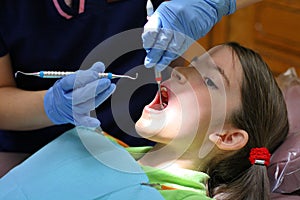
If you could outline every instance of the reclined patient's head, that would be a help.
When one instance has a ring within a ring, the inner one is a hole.
[[[136,125],[138,132],[143,136],[151,139],[157,142],[166,144],[175,138],[185,138],[189,134],[193,134],[206,135],[207,131],[212,132],[218,131],[224,124],[229,115],[240,108],[241,104],[241,95],[242,69],[239,60],[232,54],[232,50],[227,46],[222,45],[214,47],[206,54],[194,58],[189,67],[178,67],[173,70],[170,79],[162,83],[162,98],[164,106],[162,110],[159,104],[159,99],[157,96],[150,105],[146,106],[140,119]]]
[[[212,48],[207,53],[193,59],[189,67],[178,67],[173,70],[170,79],[162,83],[163,109],[158,104],[158,96],[145,108],[141,117],[136,124],[136,130],[142,136],[161,144],[177,146],[188,145],[187,151],[194,151],[199,154],[199,158],[204,155],[209,158],[201,169],[208,173],[211,177],[209,183],[211,197],[230,191],[238,189],[241,197],[245,195],[251,197],[249,191],[245,189],[253,178],[249,178],[249,181],[244,181],[244,187],[241,187],[241,179],[253,170],[262,170],[252,166],[248,159],[251,148],[262,147],[268,148],[271,153],[282,143],[288,131],[288,123],[285,102],[273,76],[267,65],[257,53],[236,43],[227,43]],[[262,178],[267,178],[264,168]],[[223,196],[224,200],[234,197]],[[205,152],[202,156],[201,151]]]

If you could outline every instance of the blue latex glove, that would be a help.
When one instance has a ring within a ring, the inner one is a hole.
[[[104,72],[105,68],[104,64],[101,62],[96,62],[90,69],[86,70],[78,70],[75,74],[69,75],[59,80],[49,89],[45,95],[44,100],[44,105],[45,111],[49,119],[55,124],[62,124],[71,123],[78,126],[83,126],[90,127],[94,128],[100,126],[100,121],[97,119],[90,116],[90,111],[95,109],[97,107],[111,95],[114,91],[116,86],[109,79],[105,78],[99,78],[98,73]]]
[[[144,32],[142,35],[143,45],[147,53],[144,64],[148,68],[152,67],[156,65],[156,70],[161,71],[167,67],[170,63],[172,61],[184,53],[189,47],[193,43],[208,33],[211,29],[223,16],[235,12],[236,8],[236,0],[171,0],[161,4],[150,18],[144,28]]]

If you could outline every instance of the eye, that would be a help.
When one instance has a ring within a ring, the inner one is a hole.
[[[209,78],[208,77],[204,77],[204,81],[207,87],[209,87],[214,89],[218,89],[218,88],[214,82]]]

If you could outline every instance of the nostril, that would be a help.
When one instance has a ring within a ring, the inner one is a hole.
[[[173,69],[172,76],[173,78],[177,80],[181,83],[184,83],[186,80],[185,76],[181,73],[175,69],[174,71]]]

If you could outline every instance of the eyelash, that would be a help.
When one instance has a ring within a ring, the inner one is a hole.
[[[207,87],[211,87],[213,89],[218,89],[218,88],[214,82],[209,78],[208,77],[204,77],[204,82]]]

